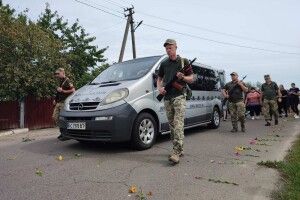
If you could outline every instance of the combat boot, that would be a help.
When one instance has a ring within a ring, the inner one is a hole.
[[[65,137],[61,134],[56,138],[61,141],[66,141],[71,139]]]
[[[271,123],[268,121],[267,120],[265,126],[271,126]]]
[[[182,150],[178,155],[180,156],[178,157],[183,157],[184,156],[184,152]],[[173,153],[168,156],[169,158],[176,153]]]
[[[234,128],[230,131],[233,133],[238,132],[238,129],[236,128]]]
[[[245,125],[242,125],[241,127],[241,131],[243,132],[247,132],[246,131]]]
[[[169,161],[173,163],[174,164],[178,164],[179,162],[179,155],[178,154],[174,154],[169,157]]]
[[[238,132],[238,126],[237,122],[232,122],[232,127],[233,127],[231,131],[232,133],[237,132]]]
[[[278,119],[275,119],[275,125],[278,125]]]

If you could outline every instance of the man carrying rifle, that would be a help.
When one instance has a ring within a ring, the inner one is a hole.
[[[169,58],[162,62],[159,70],[157,84],[158,90],[161,95],[164,95],[164,103],[171,133],[171,139],[173,143],[173,149],[172,153],[169,157],[169,161],[175,164],[179,163],[179,157],[183,155],[184,124],[184,120],[186,103],[186,97],[185,90],[180,90],[181,86],[186,86],[186,83],[193,83],[193,72],[191,66],[187,67],[183,72],[179,72],[183,67],[189,64],[188,60],[180,57],[176,54],[177,46],[176,41],[172,39],[167,39],[164,45],[167,54]],[[176,74],[177,80],[173,83],[174,87],[167,91],[166,91],[164,86],[173,79]]]
[[[223,89],[222,92],[225,98],[227,98],[229,102],[228,106],[230,111],[232,124],[233,128],[230,132],[237,132],[238,130],[238,122],[239,120],[241,124],[241,128],[242,132],[246,132],[245,125],[245,106],[244,102],[243,95],[244,92],[248,92],[248,89],[243,82],[238,79],[238,75],[235,71],[230,74],[232,81],[226,84]]]
[[[265,126],[270,126],[271,124],[272,116],[270,115],[274,115],[275,121],[275,125],[278,125],[278,120],[279,114],[278,112],[277,97],[280,102],[281,100],[281,96],[282,96],[279,88],[277,84],[271,80],[271,79],[270,75],[264,75],[265,83],[262,84],[261,89],[262,93],[261,98],[261,103],[263,106],[263,111],[266,123]]]

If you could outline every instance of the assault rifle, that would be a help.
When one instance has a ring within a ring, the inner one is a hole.
[[[230,97],[233,91],[238,85],[237,83],[233,85],[227,92],[227,93]],[[224,98],[223,102],[225,102],[222,104],[225,104],[228,99],[229,98]],[[241,81],[243,81],[247,76],[247,75],[243,77]]]
[[[170,88],[175,87],[177,90],[178,84],[176,84],[176,82],[178,79],[176,75],[177,73],[173,76],[173,77],[171,81],[167,83],[164,87],[165,87],[166,93],[167,93],[172,89]],[[194,63],[196,59],[195,57],[193,60],[189,62],[189,63],[179,70],[179,72],[184,72],[188,67],[192,65],[193,61]],[[161,101],[164,97],[164,95],[163,94],[159,94],[156,98],[159,100],[157,101]]]

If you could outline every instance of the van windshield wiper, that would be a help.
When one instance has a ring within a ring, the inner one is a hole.
[[[93,82],[88,85],[99,85],[101,83]]]
[[[117,81],[112,80],[110,81],[101,82],[101,84],[112,83],[119,82]]]

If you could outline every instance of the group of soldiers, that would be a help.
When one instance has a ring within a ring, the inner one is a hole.
[[[183,156],[184,134],[184,122],[186,102],[186,90],[178,90],[173,87],[170,91],[166,91],[165,84],[172,80],[175,74],[177,78],[176,83],[186,88],[187,83],[193,83],[193,71],[191,66],[182,72],[183,65],[188,65],[188,60],[180,57],[176,52],[177,50],[177,42],[173,39],[167,39],[163,45],[169,58],[162,62],[159,70],[157,82],[157,88],[160,94],[164,96],[164,102],[166,113],[168,119],[170,130],[171,139],[173,144],[173,148],[171,153],[168,158],[171,163],[175,164],[179,163],[180,157]],[[229,104],[228,106],[231,114],[232,128],[231,132],[238,132],[238,122],[240,122],[242,132],[246,132],[245,121],[245,114],[244,93],[248,92],[248,89],[244,83],[239,80],[239,75],[235,72],[230,73],[231,81],[226,84],[222,90],[223,95],[228,100]],[[277,100],[281,99],[282,95],[276,83],[272,81],[269,75],[264,75],[265,81],[261,88],[262,93],[261,98],[261,104],[263,105],[263,109],[266,122],[266,126],[270,126],[272,118],[271,115],[273,115],[275,120],[275,125],[278,124]],[[57,94],[54,102],[55,108],[53,114],[53,120],[57,123],[59,117],[59,113],[63,106],[64,100],[75,91],[74,86],[66,76],[64,69],[60,68],[54,73],[60,82],[57,88]],[[67,140],[60,135],[58,139],[63,140]]]
[[[238,132],[238,122],[240,122],[242,132],[246,132],[245,125],[245,111],[246,109],[244,101],[244,94],[248,92],[248,89],[244,83],[238,79],[238,74],[234,72],[230,74],[232,81],[226,84],[222,91],[224,97],[228,99],[228,108],[231,115],[232,127],[231,132]],[[265,83],[263,83],[261,87],[260,102],[266,123],[265,126],[271,126],[271,121],[274,116],[274,124],[278,126],[278,120],[279,116],[278,109],[278,103],[281,103],[283,97],[281,91],[276,82],[272,81],[270,75],[264,75]],[[291,94],[299,99],[299,92]]]

